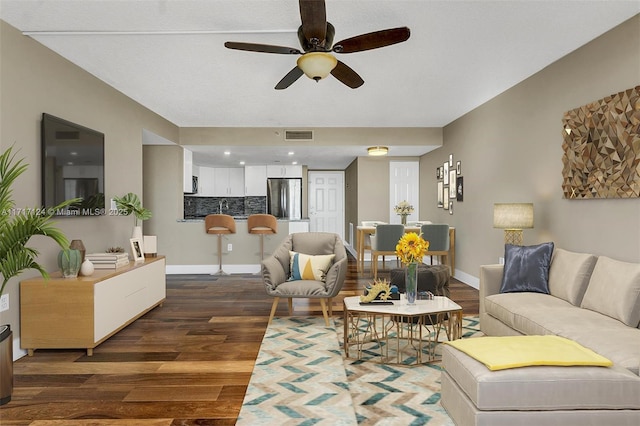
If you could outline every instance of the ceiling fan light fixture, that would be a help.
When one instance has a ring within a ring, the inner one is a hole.
[[[388,147],[384,146],[375,146],[367,148],[368,154],[368,155],[373,156],[382,156],[387,155],[388,151]]]
[[[310,52],[301,56],[297,61],[297,65],[304,73],[308,77],[317,81],[327,77],[336,66],[338,61],[333,55],[325,52]]]

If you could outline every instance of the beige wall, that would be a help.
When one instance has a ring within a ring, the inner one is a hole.
[[[494,263],[502,253],[502,231],[492,228],[492,206],[494,202],[528,201],[536,203],[535,229],[525,231],[525,243],[530,244],[550,240],[567,249],[608,255],[623,260],[640,261],[640,199],[568,201],[561,198],[561,124],[562,112],[640,83],[640,16],[627,22],[461,118],[442,129],[315,129],[319,146],[357,143],[364,146],[399,141],[404,144],[440,145],[443,139],[445,145],[420,159],[420,218],[449,223],[457,228],[457,273],[471,282],[477,277],[480,264]],[[3,150],[14,142],[31,167],[18,181],[15,192],[18,207],[40,205],[40,115],[46,112],[106,133],[106,199],[131,191],[142,195],[155,217],[145,223],[145,233],[158,235],[159,251],[167,254],[169,264],[215,264],[215,237],[205,235],[202,223],[176,223],[182,217],[181,154],[178,147],[160,146],[145,148],[143,164],[142,129],[183,144],[213,143],[272,144],[271,129],[179,129],[1,21],[0,46],[0,143]],[[346,170],[346,194],[357,198],[356,213],[351,199],[347,201],[346,219],[357,222],[370,219],[388,220],[388,163],[391,159],[360,158]],[[69,238],[81,238],[90,251],[128,243],[132,218],[105,217],[77,218],[58,221]],[[436,207],[435,169],[451,154],[461,162],[465,185],[465,202],[455,203],[453,216]],[[240,227],[238,245],[224,262],[243,263],[242,250],[255,253],[259,242]],[[9,323],[19,332],[17,279],[9,283],[11,310],[0,314],[0,323]],[[55,269],[56,247],[49,241],[33,242],[43,252],[39,259],[48,269]],[[278,242],[275,237],[265,243],[267,251]]]
[[[105,133],[105,199],[131,191],[142,196],[142,132],[143,128],[171,140],[177,140],[178,128],[120,93],[5,23],[0,20],[0,149],[4,150],[13,143],[18,150],[18,156],[25,158],[30,167],[17,181],[14,187],[15,207],[33,207],[41,205],[40,142],[40,116],[45,112]],[[60,219],[56,222],[69,239],[82,239],[88,251],[99,251],[113,245],[127,246],[134,220],[129,217],[102,216]],[[18,282],[20,278],[37,275],[32,270],[9,282],[10,310],[0,313],[0,324],[11,323],[15,338],[19,338],[19,299]],[[56,259],[59,248],[50,240],[36,237],[29,243],[41,251],[38,261],[49,270],[57,270]]]
[[[496,263],[503,254],[503,231],[492,227],[492,205],[497,202],[534,202],[535,228],[524,232],[525,245],[553,240],[557,246],[570,250],[600,254],[627,261],[640,261],[640,199],[580,200],[565,200],[562,195],[562,121],[563,112],[640,84],[640,15],[574,52],[445,127],[443,147],[421,158],[421,212],[457,227],[456,256],[457,270],[478,278],[480,264]],[[448,159],[449,153],[461,161],[464,180],[464,202],[454,202],[453,216],[436,207],[436,189],[435,168]]]

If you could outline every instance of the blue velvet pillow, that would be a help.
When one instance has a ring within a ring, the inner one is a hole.
[[[500,293],[521,292],[535,292],[549,294],[548,278],[549,276],[549,269],[554,246],[553,242],[549,242],[533,246],[520,246],[505,244],[505,261],[504,270]]]

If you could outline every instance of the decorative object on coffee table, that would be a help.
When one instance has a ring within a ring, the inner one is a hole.
[[[399,294],[396,286],[391,286],[387,280],[383,279],[377,279],[372,283],[365,287],[365,294],[360,296],[360,303],[384,302],[391,300],[399,300]]]
[[[400,260],[406,267],[406,274],[405,281],[407,301],[408,304],[414,304],[417,292],[417,266],[422,260],[429,247],[429,243],[420,236],[414,232],[410,232],[403,235],[396,247],[396,254]]]

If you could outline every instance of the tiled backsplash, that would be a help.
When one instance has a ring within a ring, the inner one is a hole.
[[[262,196],[232,197],[208,197],[188,196],[184,195],[184,218],[203,217],[209,214],[215,214],[220,213],[220,202],[223,201],[222,213],[234,216],[247,216],[253,214],[266,213],[266,197]]]

